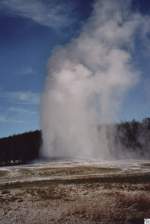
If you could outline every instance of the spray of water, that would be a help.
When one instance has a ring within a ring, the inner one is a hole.
[[[133,65],[131,54],[134,47],[134,42],[136,34],[145,25],[145,18],[139,14],[130,12],[130,2],[128,1],[108,0],[98,0],[95,3],[92,15],[84,26],[78,38],[74,39],[66,46],[55,50],[49,62],[49,68],[45,91],[43,95],[42,110],[43,149],[42,150],[43,155],[48,157],[79,158],[92,159],[90,158],[109,159],[113,156],[110,147],[113,143],[113,135],[109,134],[109,140],[104,126],[98,130],[98,124],[110,124],[116,119],[124,97],[127,91],[137,83],[139,76]]]

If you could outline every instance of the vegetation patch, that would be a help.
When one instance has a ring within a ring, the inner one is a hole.
[[[45,168],[34,171],[40,176],[49,176],[54,175],[58,176],[69,175],[85,175],[99,173],[97,174],[105,173],[118,172],[122,170],[118,168],[101,167],[83,166],[78,166],[76,167],[72,167],[50,168]]]
[[[150,168],[150,163],[148,162],[146,163],[142,163],[141,166],[146,168]]]
[[[113,192],[113,191],[107,195],[107,193],[105,193],[104,197],[101,195],[96,195],[98,196],[90,199],[91,200],[78,201],[71,205],[67,207],[69,208],[62,214],[61,221],[62,219],[65,224],[68,219],[71,223],[71,220],[79,218],[82,224],[84,221],[88,221],[90,223],[124,223],[139,223],[143,223],[144,217],[149,217],[150,213],[150,197],[146,197],[148,196],[144,193],[138,192],[132,194],[129,192],[130,193],[124,192]]]
[[[29,169],[25,168],[21,168],[19,171],[20,175],[22,176],[22,175],[27,177],[34,176],[36,175],[36,171],[34,170]]]
[[[3,177],[4,177],[8,176],[9,172],[10,171],[4,170],[0,170],[0,178]]]

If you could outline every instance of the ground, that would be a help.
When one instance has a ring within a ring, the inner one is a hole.
[[[94,224],[98,223],[105,224],[140,224],[144,223],[144,218],[150,218],[150,161],[132,161],[124,162],[92,162],[86,163],[64,162],[38,163],[30,165],[0,168],[0,224],[65,224]]]

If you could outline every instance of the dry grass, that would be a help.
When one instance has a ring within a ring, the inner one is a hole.
[[[60,167],[56,168],[46,167],[42,168],[38,167],[31,169],[25,167],[19,170],[17,168],[15,171],[14,179],[16,176],[19,183],[19,178],[24,178],[25,181],[18,185],[18,183],[9,186],[1,185],[0,196],[0,224],[58,224],[138,224],[143,224],[143,219],[150,216],[150,183],[149,179],[150,175],[146,173],[141,174],[135,173],[120,173],[120,169],[116,168],[79,166],[74,167]],[[62,176],[68,180],[57,181],[55,178],[51,181],[45,181],[41,180],[36,183],[36,178],[30,182],[27,177],[35,177],[39,178],[39,176],[45,177],[50,176]],[[94,178],[89,175],[87,174],[96,174]],[[81,175],[83,174],[86,176],[74,176],[77,175]],[[4,173],[4,178],[8,175]],[[98,174],[107,174],[105,175],[96,175]]]
[[[47,200],[66,199],[68,196],[67,191],[64,189],[66,188],[56,187],[56,185],[52,185],[48,187],[32,188],[30,188],[25,190],[25,195],[26,193],[31,195],[34,200]]]
[[[79,167],[75,167],[71,168],[72,167],[60,169],[56,170],[56,168],[53,172],[56,174],[61,175],[81,175],[85,174],[85,175],[98,173],[99,174],[115,172],[120,171],[120,169],[118,168],[97,167],[96,167],[80,166]]]
[[[19,181],[28,178],[32,178],[38,177],[36,178],[49,177],[59,176],[63,177],[79,175],[86,175],[84,176],[91,174],[104,174],[119,173],[121,170],[118,168],[101,167],[91,166],[78,166],[74,167],[40,167],[42,168],[37,167],[33,169],[32,168],[24,167],[19,168],[21,169],[16,168],[11,170],[0,170],[0,180],[2,180],[9,183],[14,180],[16,181],[17,180]]]
[[[93,199],[80,201],[76,202],[75,203],[70,205],[66,211],[62,215],[61,219],[62,223],[66,223],[67,220],[70,220],[70,223],[75,223],[71,220],[73,219],[80,219],[80,223],[87,221],[87,222],[94,223],[112,223],[110,224],[123,223],[142,224],[145,217],[150,217],[150,196],[142,192],[130,193],[132,192],[113,192],[115,193],[110,192],[112,193],[107,195],[107,194],[99,196]]]
[[[150,163],[148,162],[144,163],[142,163],[141,166],[146,168],[150,168]]]
[[[150,196],[147,192],[140,190],[136,191],[128,191],[128,187],[126,185],[126,190],[122,190],[114,187],[107,190],[102,188],[99,184],[82,185],[56,185],[54,184],[49,186],[26,188],[22,189],[4,190],[0,194],[2,198],[0,211],[1,215],[0,223],[7,224],[14,223],[12,224],[31,224],[44,224],[42,223],[51,224],[101,224],[109,224],[107,223],[116,224],[142,224],[145,217],[150,217]],[[11,222],[15,216],[16,217],[15,221]]]
[[[6,170],[0,170],[0,178],[3,177],[7,176],[9,172]]]
[[[20,174],[24,176],[42,176],[51,176],[55,175],[58,176],[75,175],[81,175],[96,174],[94,173],[101,174],[118,172],[121,170],[118,168],[100,167],[84,166],[83,166],[79,166],[75,167],[68,167],[46,168],[40,168],[33,170],[25,168],[21,169],[20,170]]]

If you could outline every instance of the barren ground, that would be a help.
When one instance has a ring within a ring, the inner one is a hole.
[[[140,161],[132,162],[128,163],[72,163],[50,163],[21,166],[0,168],[0,224],[54,224],[58,223],[83,224],[94,224],[98,223],[109,224],[107,223],[115,224],[119,223],[120,224],[140,224],[144,223],[144,218],[150,218],[150,162]]]

